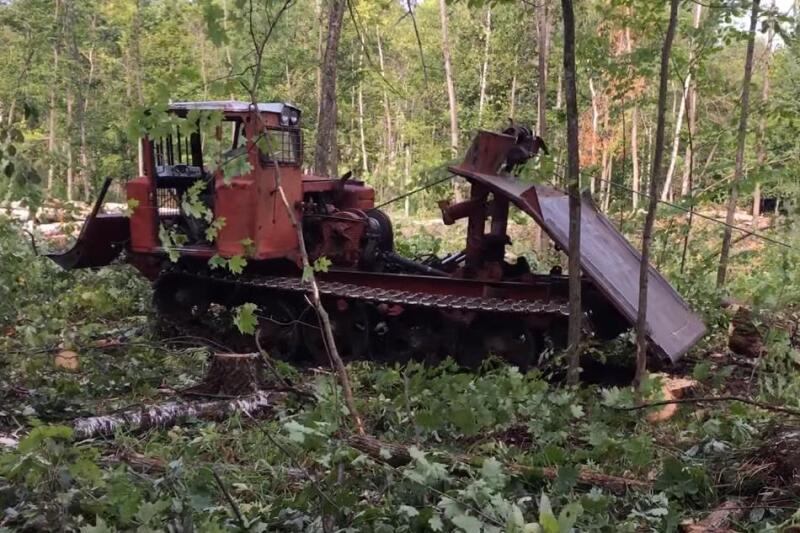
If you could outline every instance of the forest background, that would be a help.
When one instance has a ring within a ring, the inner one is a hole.
[[[796,418],[736,403],[688,409],[664,425],[652,425],[630,407],[634,399],[626,388],[562,388],[533,372],[523,376],[509,367],[489,368],[477,378],[446,365],[440,368],[349,365],[359,406],[376,437],[413,446],[405,469],[390,468],[349,445],[332,376],[282,371],[313,389],[317,404],[282,407],[269,423],[240,419],[76,444],[67,425],[73,417],[154,401],[166,386],[176,389],[198,380],[210,349],[164,342],[151,323],[147,287],[118,265],[101,273],[63,273],[33,256],[17,225],[1,218],[0,319],[4,320],[0,429],[20,446],[0,456],[0,527],[39,529],[53,524],[85,532],[167,526],[175,530],[332,530],[334,525],[376,530],[567,531],[675,530],[679,522],[727,505],[738,529],[777,530],[798,522]],[[477,128],[502,129],[513,121],[532,125],[551,150],[525,167],[522,178],[564,185],[566,155],[561,3],[554,1],[473,1],[263,0],[0,0],[0,202],[92,201],[106,175],[117,179],[113,194],[122,202],[120,184],[137,173],[136,143],[144,110],[178,100],[246,99],[253,53],[249,24],[253,4],[258,29],[268,28],[281,6],[287,5],[265,47],[259,101],[292,101],[302,109],[306,168],[338,175],[350,169],[376,188],[380,202],[442,177],[446,163],[461,156]],[[699,383],[697,394],[739,394],[791,408],[798,404],[796,329],[767,327],[762,358],[743,361],[726,350],[729,317],[720,308],[720,296],[731,297],[777,322],[794,321],[800,289],[795,225],[800,134],[798,11],[796,2],[763,0],[757,17],[750,109],[736,226],[728,284],[719,290],[714,280],[723,228],[705,218],[687,218],[686,210],[721,221],[733,178],[751,2],[694,0],[681,3],[668,83],[665,172],[652,259],[706,321],[711,332],[680,369]],[[667,3],[649,0],[592,0],[575,4],[581,182],[611,219],[637,244],[652,171],[660,55],[668,16]],[[421,253],[452,245],[442,234],[429,235],[411,220],[430,218],[436,200],[454,192],[444,183],[392,206],[412,229],[400,243],[406,252]],[[319,129],[320,110],[327,106],[325,51],[333,16],[343,23],[336,54],[335,127]],[[622,493],[580,478],[587,467],[645,483]],[[629,337],[611,346],[588,348],[593,356],[632,355]],[[80,355],[79,371],[67,372],[48,359],[67,350]],[[480,459],[453,467],[453,455],[467,450]],[[317,161],[314,146],[333,146],[331,160]],[[771,216],[753,218],[763,204]]]

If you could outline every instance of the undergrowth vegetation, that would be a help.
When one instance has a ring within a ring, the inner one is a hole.
[[[75,440],[70,419],[166,400],[202,378],[211,349],[198,338],[164,338],[151,311],[149,287],[127,265],[67,274],[34,252],[19,226],[0,218],[0,327],[0,531],[22,530],[113,531],[504,531],[562,533],[570,531],[676,531],[683,520],[705,516],[722,502],[733,500],[739,508],[734,524],[740,531],[777,531],[799,521],[797,422],[791,416],[736,402],[683,405],[674,417],[656,424],[646,420],[647,411],[625,409],[635,405],[630,388],[601,384],[568,389],[545,369],[524,373],[499,361],[488,361],[479,372],[464,372],[450,362],[434,367],[421,365],[387,366],[362,362],[348,365],[357,402],[370,434],[382,442],[404,445],[412,460],[405,466],[394,466],[362,452],[352,446],[348,420],[334,375],[328,369],[299,369],[281,364],[278,370],[295,385],[310,391],[314,399],[293,397],[259,420],[239,414],[222,422],[201,421],[139,434],[119,432],[111,439]],[[694,395],[737,394],[788,407],[798,407],[797,353],[790,334],[776,327],[766,336],[767,354],[754,366],[742,366],[724,351],[727,316],[718,308],[719,294],[708,292],[702,250],[707,242],[698,236],[681,277],[679,248],[665,247],[661,266],[703,314],[712,332],[676,371],[700,381]],[[794,252],[765,247],[756,253],[759,265],[749,272],[742,263],[729,292],[773,313],[790,314],[795,274],[782,266],[796,259]],[[641,481],[645,485],[622,490],[585,480],[586,471]],[[401,244],[410,256],[444,246],[441,238],[426,234]],[[596,358],[632,358],[631,342],[623,338],[607,347],[592,347]],[[661,375],[650,375],[650,398],[659,399]],[[65,351],[76,355],[72,365],[54,364]]]

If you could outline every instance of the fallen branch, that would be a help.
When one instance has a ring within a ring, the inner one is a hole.
[[[730,521],[742,515],[743,508],[737,502],[729,499],[717,507],[705,518],[698,522],[689,521],[681,524],[682,531],[685,533],[731,533],[735,530],[730,529],[727,525]]]
[[[115,414],[78,419],[72,422],[75,439],[81,440],[91,438],[111,436],[118,430],[124,430],[132,432],[139,432],[151,429],[163,429],[184,423],[191,419],[221,420],[239,412],[251,416],[271,410],[277,401],[286,395],[282,393],[260,391],[237,399],[200,402],[172,402],[159,405],[148,406]]]
[[[242,531],[248,531],[248,523],[245,521],[237,504],[227,489],[215,468],[211,468],[211,472],[218,487],[223,494],[234,514],[238,524]]]
[[[376,460],[396,468],[404,466],[412,462],[412,458],[407,447],[403,445],[385,442],[367,435],[354,435],[345,440],[348,445]],[[646,491],[652,489],[652,484],[648,481],[625,477],[605,474],[587,467],[580,467],[577,480],[578,484],[591,487],[599,486],[618,493],[628,490],[641,490]],[[550,480],[555,480],[558,476],[558,469],[554,467],[536,467],[514,463],[505,463],[504,467],[510,472],[520,476],[537,475]],[[459,463],[473,465],[478,465],[483,462],[483,458],[466,455],[448,455],[441,456],[440,461],[450,465]]]
[[[793,416],[800,417],[800,411],[785,407],[768,404],[747,398],[738,396],[709,396],[711,397],[682,398],[644,403],[628,407],[614,407],[614,409],[622,411],[633,411],[672,404],[697,403],[706,403],[734,401],[758,407],[765,410],[783,413]]]

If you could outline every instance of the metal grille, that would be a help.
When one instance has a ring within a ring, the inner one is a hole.
[[[267,142],[260,144],[271,153],[266,154],[268,161],[276,161],[282,164],[300,165],[303,157],[300,129],[296,127],[282,127],[280,128],[271,128],[267,130]]]
[[[177,216],[180,211],[180,196],[177,188],[156,188],[156,203],[159,216]]]

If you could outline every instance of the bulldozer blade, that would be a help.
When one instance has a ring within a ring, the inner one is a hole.
[[[100,214],[99,212],[111,183],[111,178],[107,178],[104,183],[90,215],[85,221],[82,227],[77,240],[71,249],[62,253],[44,254],[65,270],[81,268],[101,267],[109,264],[120,255],[130,239],[129,219],[125,216],[116,214]]]
[[[565,253],[569,250],[569,220],[568,195],[547,185],[522,183],[511,176],[497,172],[514,141],[512,136],[483,131],[478,134],[463,162],[459,166],[450,167],[450,171],[485,186],[496,195],[506,198],[531,217]],[[599,210],[591,199],[584,196],[582,200],[581,221],[580,263],[582,270],[626,319],[632,327],[637,320],[641,255]],[[648,271],[647,327],[648,337],[653,351],[675,362],[703,336],[706,330],[705,325],[663,276],[651,265]]]

